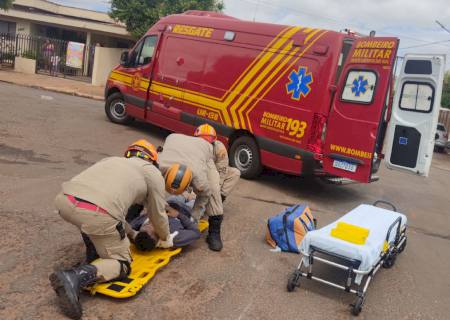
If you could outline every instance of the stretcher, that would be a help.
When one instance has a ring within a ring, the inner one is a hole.
[[[153,278],[157,271],[166,265],[171,261],[171,258],[181,253],[182,248],[156,249],[149,251],[140,251],[131,243],[131,254],[133,260],[131,264],[131,274],[125,279],[97,284],[86,289],[93,295],[97,293],[115,298],[123,299],[131,297],[135,295]],[[208,222],[204,220],[200,220],[199,225],[199,229],[202,233],[208,226]]]
[[[407,219],[405,215],[398,213],[394,205],[384,201],[377,201],[372,205],[361,205],[346,214],[336,221],[322,228],[307,233],[300,246],[301,258],[297,267],[289,276],[286,290],[290,292],[300,285],[300,281],[302,277],[320,282],[356,295],[356,299],[352,305],[352,313],[357,316],[361,311],[365,300],[368,287],[372,279],[381,267],[390,268],[394,265],[398,254],[405,249],[407,239],[406,232]],[[347,276],[344,284],[336,283],[313,275],[313,267],[318,262],[346,271]],[[336,235],[341,234],[335,230],[343,226],[352,226],[364,234],[364,230],[368,230],[363,241],[357,236],[358,241],[354,241],[355,235],[350,234],[345,240]],[[381,203],[392,206],[392,211],[377,206]]]

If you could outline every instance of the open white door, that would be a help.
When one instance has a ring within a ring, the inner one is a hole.
[[[435,135],[439,114],[445,66],[445,55],[427,54],[407,54],[404,59],[400,75],[397,81],[391,117],[388,127],[385,162],[388,168],[402,170],[424,176],[428,176],[433,154]]]

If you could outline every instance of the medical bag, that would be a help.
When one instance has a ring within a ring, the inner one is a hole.
[[[284,211],[273,217],[269,218],[267,226],[266,241],[274,248],[278,247],[283,251],[299,253],[300,244],[307,232],[315,230],[316,226],[316,220],[313,216],[308,206],[299,204],[292,207],[288,207]]]

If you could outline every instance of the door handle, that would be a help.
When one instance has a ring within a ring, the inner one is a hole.
[[[178,57],[176,60],[176,62],[179,66],[183,64],[184,64],[184,59],[182,57]]]

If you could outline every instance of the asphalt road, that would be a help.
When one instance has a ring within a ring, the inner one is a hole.
[[[223,227],[224,249],[220,254],[209,251],[204,240],[200,240],[158,273],[139,295],[132,299],[121,301],[83,294],[84,319],[350,319],[349,306],[353,301],[353,295],[306,280],[294,293],[286,293],[286,278],[300,258],[295,254],[271,253],[264,239],[267,218],[279,212],[288,204],[308,203],[322,226],[334,220],[359,204],[382,199],[392,201],[409,219],[408,245],[391,270],[382,269],[373,281],[360,319],[448,319],[450,312],[450,211],[450,155],[436,155],[429,179],[381,169],[379,182],[368,185],[356,184],[341,186],[329,185],[317,180],[291,177],[269,171],[265,172],[259,180],[251,181],[242,180],[225,204],[225,218]],[[54,268],[69,267],[82,259],[83,248],[78,231],[54,214],[53,201],[62,183],[103,157],[123,154],[124,148],[133,141],[143,137],[159,145],[167,132],[140,122],[128,127],[108,123],[100,102],[0,83],[0,231],[0,319],[63,319],[57,306],[55,296],[48,283],[48,276]],[[339,277],[333,270],[322,268],[322,274],[331,278]]]

